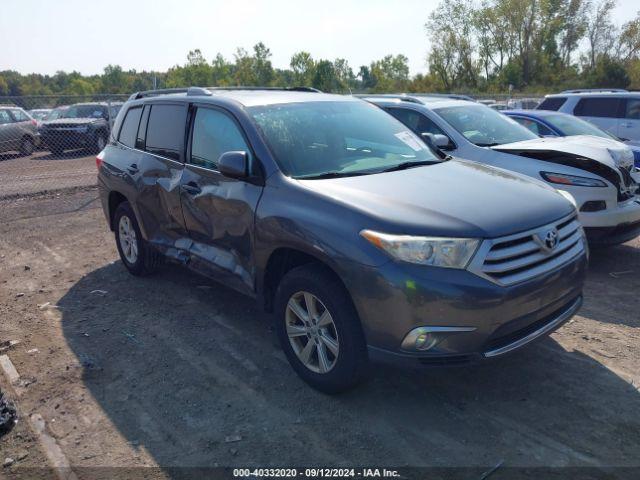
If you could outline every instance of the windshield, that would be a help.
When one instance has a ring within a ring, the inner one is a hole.
[[[536,135],[510,118],[486,106],[478,104],[471,104],[463,106],[447,107],[434,109],[434,111],[471,142],[479,146],[493,146],[538,138]]]
[[[561,114],[551,114],[543,116],[547,122],[562,132],[567,136],[582,135],[589,135],[618,140],[614,136],[607,133],[592,124],[588,122],[573,116],[568,116]]]
[[[418,137],[397,120],[377,107],[361,101],[324,101],[317,102],[293,103],[251,107],[249,110],[269,145],[281,169],[287,174],[297,178],[309,178],[330,174],[346,176],[379,172],[415,161],[416,166],[424,163],[441,161]]]
[[[105,110],[102,106],[98,105],[79,105],[75,106],[72,106],[62,111],[58,118],[104,118]]]

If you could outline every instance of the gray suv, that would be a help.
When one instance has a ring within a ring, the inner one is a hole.
[[[38,135],[37,122],[27,114],[24,110],[13,105],[0,105],[0,153],[17,151],[24,155],[31,155],[38,144]]]
[[[586,242],[573,205],[551,187],[518,175],[446,156],[430,148],[392,116],[360,99],[319,93],[306,89],[192,89],[144,92],[132,95],[117,117],[108,145],[97,158],[101,202],[124,266],[134,275],[150,274],[163,258],[172,260],[248,295],[273,314],[281,346],[294,370],[313,387],[325,392],[337,392],[355,385],[365,375],[370,359],[415,366],[461,363],[500,356],[545,335],[569,319],[580,307],[587,260]]]

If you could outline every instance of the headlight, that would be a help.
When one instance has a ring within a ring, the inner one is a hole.
[[[573,186],[590,187],[605,187],[607,186],[605,182],[601,180],[585,177],[549,172],[540,172],[541,177],[548,182]]]
[[[480,243],[479,239],[453,238],[428,237],[386,234],[369,230],[364,230],[359,233],[375,246],[383,250],[395,259],[411,263],[448,268],[464,269],[477,249]]]

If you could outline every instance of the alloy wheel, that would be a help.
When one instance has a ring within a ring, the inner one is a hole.
[[[336,364],[339,354],[339,340],[335,324],[332,315],[319,298],[307,291],[299,291],[291,296],[288,302],[285,314],[286,330],[290,343],[298,359],[310,370],[316,373],[324,374],[330,371]]]
[[[138,251],[137,236],[135,230],[129,217],[124,215],[120,218],[118,227],[119,231],[119,241],[122,252],[126,260],[131,264],[135,264],[138,257]]]

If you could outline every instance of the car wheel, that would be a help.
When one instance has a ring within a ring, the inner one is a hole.
[[[323,266],[310,264],[295,268],[286,274],[278,287],[275,304],[276,328],[281,345],[292,367],[302,379],[315,389],[327,393],[337,393],[350,389],[362,381],[366,375],[368,363],[366,344],[359,319],[350,297],[341,282]]]
[[[136,217],[129,202],[122,202],[118,206],[114,215],[115,238],[117,247],[121,260],[130,273],[137,276],[143,276],[154,272],[157,268],[160,262],[161,258],[160,254],[151,247],[142,237]]]
[[[93,147],[95,153],[99,153],[100,152],[105,148],[106,144],[106,137],[104,133],[100,132],[99,132],[95,135]]]
[[[33,140],[29,137],[25,137],[21,142],[20,147],[20,151],[22,155],[28,156],[32,155],[35,149],[35,145]]]

